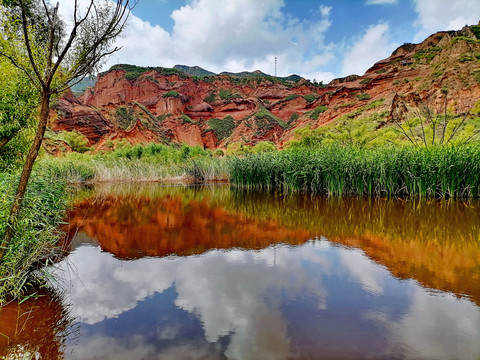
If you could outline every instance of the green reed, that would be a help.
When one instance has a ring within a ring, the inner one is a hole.
[[[63,253],[56,245],[62,236],[59,227],[67,207],[68,194],[65,182],[51,173],[42,169],[36,168],[34,172],[25,197],[21,213],[15,225],[15,235],[6,252],[5,256],[0,264],[0,305],[8,299],[25,297],[30,289],[45,284],[49,277],[44,267]],[[0,236],[4,233],[8,215],[15,191],[18,179],[18,174],[12,173],[1,173],[0,178],[0,191],[2,195],[0,199]]]
[[[261,188],[278,188],[284,190],[343,196],[358,195],[363,196],[386,197],[459,198],[478,198],[480,187],[480,146],[475,144],[462,146],[442,146],[425,148],[415,147],[383,147],[374,149],[342,146],[331,146],[314,149],[291,149],[275,153],[255,154],[240,158],[231,158],[229,162],[231,182],[241,186]]]

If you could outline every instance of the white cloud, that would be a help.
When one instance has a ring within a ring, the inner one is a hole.
[[[386,23],[381,23],[376,25],[369,27],[365,33],[345,54],[342,65],[342,76],[353,74],[363,75],[368,68],[378,61],[388,57],[398,44],[389,42],[389,25]]]
[[[437,31],[446,30],[457,30],[466,25],[476,25],[480,19],[480,1],[476,0],[414,0],[415,6],[415,10],[418,14],[417,25],[421,28],[416,36],[416,41],[421,41],[427,36]]]
[[[270,74],[274,74],[274,57],[278,59],[278,76],[285,76],[295,73],[302,75],[321,72],[326,64],[333,59],[333,45],[325,44],[325,34],[331,25],[330,16],[331,7],[319,6],[316,21],[301,20],[295,17],[287,16],[283,13],[284,0],[267,0],[260,2],[256,0],[228,1],[204,0],[194,0],[171,13],[174,24],[171,34],[157,25],[153,25],[131,14],[122,38],[116,43],[123,48],[108,60],[106,68],[118,62],[146,66],[161,66],[170,67],[176,64],[197,65],[215,72],[229,71],[260,70]],[[61,9],[68,19],[71,14],[72,6],[70,1],[62,0]]]
[[[369,5],[376,5],[391,4],[395,4],[399,1],[397,0],[367,0],[366,4]]]

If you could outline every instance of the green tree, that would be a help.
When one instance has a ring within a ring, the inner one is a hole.
[[[3,259],[5,252],[15,233],[16,220],[19,214],[32,169],[42,143],[48,120],[51,99],[69,88],[73,82],[79,82],[86,76],[97,71],[107,56],[120,49],[113,44],[123,29],[131,8],[135,5],[134,0],[117,0],[113,3],[107,0],[88,0],[86,7],[81,7],[78,0],[74,0],[74,8],[72,19],[67,31],[58,14],[59,3],[54,7],[50,6],[46,0],[0,0],[0,56],[7,60],[27,77],[30,84],[38,90],[39,118],[33,142],[28,152],[8,219],[6,228],[0,248],[0,262]]]
[[[30,135],[36,113],[38,93],[34,87],[30,86],[26,77],[19,73],[19,71],[3,58],[0,57],[0,159],[0,169],[5,171],[6,167],[17,163],[28,148],[28,135]]]

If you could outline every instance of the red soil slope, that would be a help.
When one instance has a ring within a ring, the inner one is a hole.
[[[458,31],[439,32],[429,37],[419,44],[405,44],[393,52],[391,56],[374,64],[363,76],[354,75],[334,80],[326,86],[319,86],[303,79],[299,81],[282,81],[273,77],[259,77],[241,78],[224,75],[196,78],[169,69],[153,68],[133,76],[127,72],[128,67],[117,66],[99,76],[94,87],[88,89],[78,100],[70,92],[56,104],[52,113],[50,128],[55,131],[69,131],[76,130],[86,135],[90,145],[97,149],[105,147],[108,140],[127,139],[131,144],[144,143],[152,141],[181,142],[213,149],[237,142],[253,145],[260,141],[272,141],[280,147],[293,137],[294,130],[308,125],[314,128],[327,124],[349,113],[349,118],[355,118],[355,110],[383,98],[383,103],[374,110],[391,114],[384,119],[388,122],[399,101],[414,105],[420,98],[434,108],[440,108],[444,98],[443,90],[448,89],[448,108],[450,112],[463,113],[480,98],[480,26],[470,26]]]

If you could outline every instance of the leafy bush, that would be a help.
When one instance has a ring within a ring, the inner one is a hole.
[[[86,136],[76,130],[75,130],[71,132],[63,132],[63,136],[68,145],[72,148],[73,151],[80,152],[84,152],[89,150],[91,149],[87,146],[89,142]]]
[[[252,152],[255,153],[262,153],[275,151],[277,150],[275,144],[271,142],[267,141],[260,141],[253,147]]]

